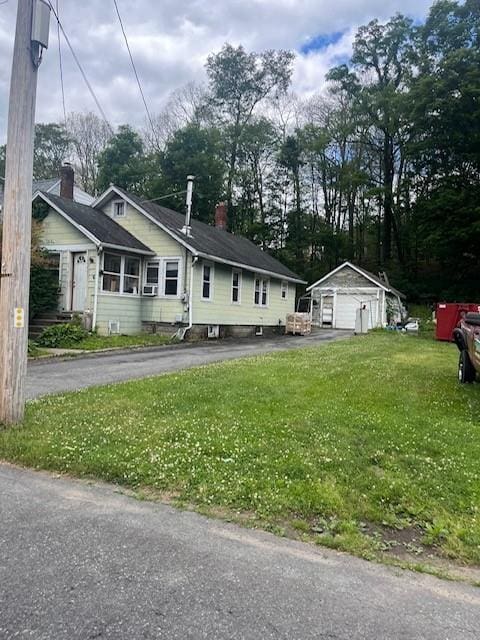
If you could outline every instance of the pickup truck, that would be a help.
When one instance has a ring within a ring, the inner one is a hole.
[[[471,312],[465,314],[458,325],[454,330],[453,334],[454,340],[460,352],[458,371],[458,378],[461,384],[474,382],[477,374],[480,374],[480,313],[475,313]]]

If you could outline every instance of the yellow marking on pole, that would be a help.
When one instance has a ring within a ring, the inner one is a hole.
[[[17,328],[24,328],[25,324],[25,320],[24,316],[25,316],[23,308],[15,308],[14,313],[14,327]]]

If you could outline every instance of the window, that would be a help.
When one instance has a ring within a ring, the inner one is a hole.
[[[281,297],[284,301],[285,300],[288,298],[288,282],[286,281],[282,281],[281,284]]]
[[[120,292],[121,278],[121,267],[122,257],[115,254],[104,254],[103,283],[102,287],[103,291],[119,293]]]
[[[137,258],[124,257],[124,270],[123,289],[123,293],[137,294],[139,290],[140,260]]]
[[[121,217],[125,217],[125,202],[121,200],[117,201],[113,201],[112,205],[113,217],[116,218]]]
[[[179,293],[180,271],[181,258],[174,258],[159,258],[146,262],[144,274],[144,285],[154,285],[158,286],[159,296],[177,297]]]
[[[103,271],[102,290],[106,292],[115,293],[138,294],[139,290],[140,270],[140,259],[132,257],[115,254],[105,253],[104,258]]]
[[[160,261],[154,261],[152,262],[147,262],[145,272],[145,284],[158,285],[160,276]]]
[[[241,285],[242,275],[241,271],[233,270],[232,273],[232,303],[237,303],[238,305],[241,301]]]
[[[213,266],[208,264],[203,264],[202,277],[202,300],[211,300],[212,298],[213,269]]]
[[[263,279],[262,284],[262,306],[267,306],[268,298],[268,281]]]
[[[255,277],[254,284],[254,304],[260,306],[268,306],[268,298],[269,280],[265,278]]]
[[[164,294],[167,296],[177,296],[178,290],[179,261],[175,260],[176,261],[166,261],[165,264],[164,289]]]

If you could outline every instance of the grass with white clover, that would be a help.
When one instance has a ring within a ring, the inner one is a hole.
[[[459,385],[456,379],[457,352],[454,346],[400,334],[378,333],[321,346],[213,365],[166,376],[41,399],[28,405],[24,427],[0,432],[0,458],[25,465],[120,483],[153,495],[174,497],[179,503],[215,513],[369,557],[406,552],[414,556],[425,550],[472,565],[480,565],[480,385]]]

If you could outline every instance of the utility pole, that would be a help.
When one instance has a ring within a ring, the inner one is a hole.
[[[40,63],[42,50],[48,46],[48,26],[51,7],[42,0],[18,0],[16,27],[9,102],[3,220],[2,260],[0,274],[0,423],[6,426],[16,424],[23,420],[24,412],[28,341],[28,319],[31,243],[32,184],[35,106],[38,68]]]

